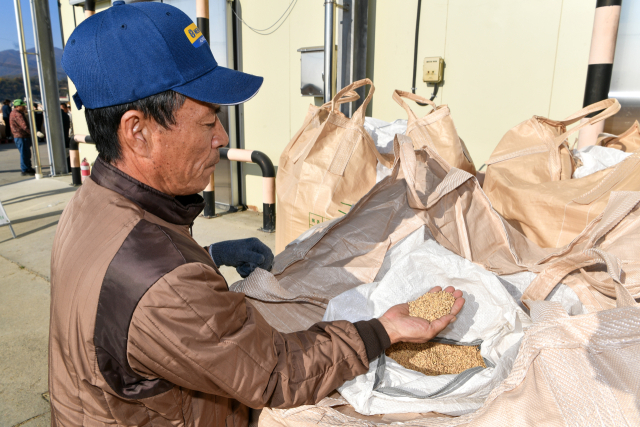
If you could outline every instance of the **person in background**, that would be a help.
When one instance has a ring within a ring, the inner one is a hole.
[[[60,104],[62,119],[63,127],[63,131],[65,139],[65,146],[68,150],[70,142],[70,130],[71,122],[69,114],[69,110],[66,103],[62,102]]]
[[[22,176],[35,175],[35,171],[31,165],[31,135],[28,123],[25,117],[26,105],[22,99],[17,99],[13,101],[14,108],[10,115],[10,127],[14,137],[14,141],[20,153],[20,162],[21,174]]]
[[[70,141],[70,132],[71,122],[69,113],[69,109],[66,103],[62,102],[60,104],[64,136],[65,140],[65,145],[67,156],[67,162],[68,170],[70,170],[71,166],[69,153]]]
[[[38,142],[44,142],[45,138],[45,135],[43,131],[44,117],[44,113],[41,104],[35,102],[34,106],[35,126],[36,134]]]
[[[13,139],[9,122],[10,115],[12,110],[11,106],[11,102],[8,98],[3,101],[2,110],[2,115],[5,126],[6,138],[9,141]]]

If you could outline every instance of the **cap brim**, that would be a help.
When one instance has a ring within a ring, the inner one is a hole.
[[[258,92],[263,82],[263,77],[260,77],[219,66],[218,66],[211,71],[183,85],[171,89],[177,92],[194,99],[204,102],[221,105],[235,105],[243,103],[254,97]]]

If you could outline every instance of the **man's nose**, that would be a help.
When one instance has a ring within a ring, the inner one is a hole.
[[[222,125],[220,120],[217,120],[215,130],[216,131],[215,135],[214,140],[216,143],[216,148],[224,147],[228,146],[229,142],[229,138],[227,133],[223,126]]]

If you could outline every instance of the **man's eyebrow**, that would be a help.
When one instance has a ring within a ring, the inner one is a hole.
[[[211,106],[211,110],[212,108],[214,114],[216,114],[220,112],[221,106],[217,104],[212,104]]]

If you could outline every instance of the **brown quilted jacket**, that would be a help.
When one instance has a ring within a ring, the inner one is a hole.
[[[30,131],[29,126],[25,118],[25,116],[20,110],[14,109],[10,115],[10,123],[11,131],[14,137],[21,138],[28,138],[30,135]]]
[[[317,402],[345,381],[367,371],[369,362],[389,346],[389,338],[378,320],[354,324],[344,321],[320,323],[305,331],[285,335],[273,329],[240,293],[231,292],[207,252],[192,239],[189,228],[203,207],[201,196],[170,197],[137,181],[98,158],[91,176],[76,193],[60,219],[52,252],[49,381],[53,426],[247,426],[249,407],[290,407]]]

